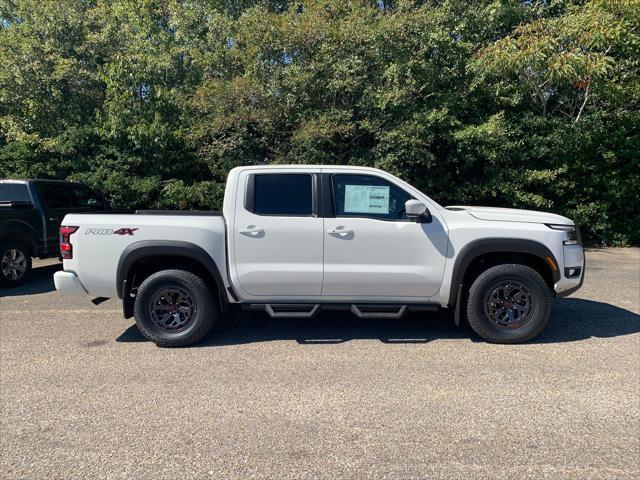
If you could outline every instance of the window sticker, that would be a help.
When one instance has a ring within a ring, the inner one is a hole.
[[[390,186],[345,185],[345,192],[344,213],[366,213],[389,214]]]

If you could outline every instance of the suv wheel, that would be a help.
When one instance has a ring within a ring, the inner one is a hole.
[[[214,325],[217,318],[219,309],[213,294],[202,279],[194,274],[183,270],[164,270],[151,275],[139,287],[134,306],[134,315],[136,323],[140,331],[146,338],[163,347],[176,347],[185,346],[195,343],[206,335]]]
[[[537,271],[527,266],[518,264],[504,264],[487,269],[474,281],[469,291],[467,309],[469,323],[475,332],[487,341],[495,343],[516,343],[525,342],[534,338],[543,330],[549,319],[551,306],[551,293],[545,281]]]
[[[0,285],[5,286],[16,286],[27,281],[30,275],[32,267],[32,262],[30,250],[23,243],[16,241],[5,241],[0,244]]]

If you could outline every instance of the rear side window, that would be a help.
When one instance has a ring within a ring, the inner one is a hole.
[[[312,189],[312,176],[308,174],[255,174],[253,180],[253,205],[249,205],[249,209],[254,213],[260,215],[303,216],[311,216],[313,212]]]
[[[31,202],[31,199],[26,184],[8,184],[0,184],[0,201]]]
[[[103,209],[103,201],[94,191],[87,187],[74,187],[73,191],[76,201],[76,207],[86,208]]]
[[[70,188],[66,185],[46,184],[40,184],[39,189],[43,200],[46,206],[50,208],[72,208],[73,204]]]

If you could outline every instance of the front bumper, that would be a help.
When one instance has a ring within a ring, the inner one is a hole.
[[[565,297],[570,295],[583,286],[586,268],[586,261],[584,251],[580,245],[574,246],[564,246],[563,253],[563,260],[564,268],[561,269],[561,277],[559,281],[555,283],[554,287],[557,297]],[[580,275],[575,277],[568,277],[567,272],[575,268],[580,268]]]
[[[88,293],[83,286],[74,272],[59,271],[54,274],[54,283],[57,291],[64,295],[73,296],[78,296],[87,295]]]

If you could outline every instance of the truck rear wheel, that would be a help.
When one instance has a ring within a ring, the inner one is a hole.
[[[218,316],[219,309],[213,293],[202,279],[193,273],[181,270],[164,270],[153,274],[146,278],[140,286],[135,300],[134,315],[136,323],[141,333],[148,339],[162,347],[178,347],[190,345],[201,339],[212,329]]]
[[[32,265],[31,253],[28,247],[24,244],[18,241],[12,240],[0,242],[0,286],[17,286],[27,281],[31,273]]]
[[[473,330],[485,340],[495,343],[520,343],[533,339],[543,330],[549,320],[551,305],[551,293],[545,281],[537,271],[525,265],[517,264],[503,264],[488,269],[478,276],[469,290],[467,312],[469,323]]]

